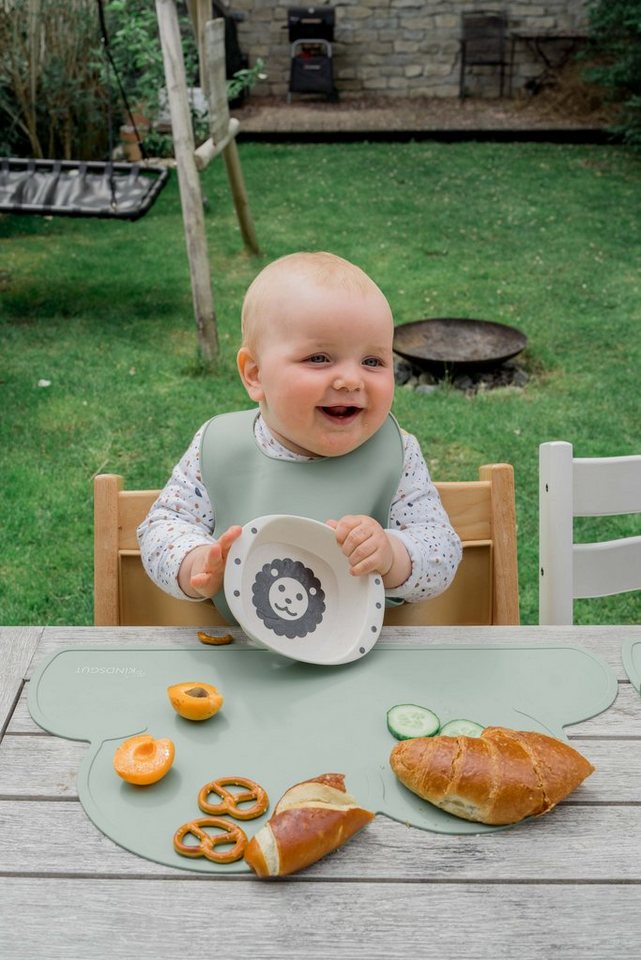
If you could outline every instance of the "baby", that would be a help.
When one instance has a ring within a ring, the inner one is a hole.
[[[381,574],[388,598],[413,602],[437,595],[450,585],[461,558],[461,545],[442,506],[416,439],[400,429],[390,412],[394,393],[393,320],[390,306],[380,289],[360,268],[331,253],[291,253],[265,267],[249,287],[242,308],[242,345],[237,356],[238,371],[255,409],[217,416],[201,427],[138,531],[143,563],[150,577],[167,592],[178,598],[213,598],[224,616],[229,616],[222,589],[226,557],[243,524],[258,516],[278,513],[312,517],[331,525],[353,575]]]

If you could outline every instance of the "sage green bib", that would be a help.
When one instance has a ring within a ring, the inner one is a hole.
[[[366,442],[348,454],[307,461],[278,460],[268,456],[259,448],[254,435],[254,424],[259,411],[252,409],[215,416],[204,427],[201,442],[201,475],[213,507],[215,518],[214,534],[219,535],[233,524],[243,525],[257,517],[274,514],[308,517],[322,522],[351,514],[361,514],[373,517],[384,527],[388,526],[390,507],[401,478],[404,460],[403,440],[396,420],[390,415],[379,430]],[[214,599],[215,606],[230,623],[235,623],[221,591]]]

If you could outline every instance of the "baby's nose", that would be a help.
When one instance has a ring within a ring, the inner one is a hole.
[[[356,391],[362,389],[362,378],[360,373],[347,372],[337,375],[334,380],[333,385],[334,389],[339,390]]]

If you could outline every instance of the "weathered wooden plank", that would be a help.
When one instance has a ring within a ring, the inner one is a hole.
[[[617,960],[637,955],[641,926],[638,888],[632,886],[480,885],[259,882],[217,882],[215,887],[174,881],[24,880],[0,879],[0,894],[4,908],[0,924],[0,955],[28,960],[86,960],[87,956],[123,960],[165,957],[200,958],[213,955],[241,960],[298,958],[345,960],[415,960],[446,960],[460,956],[472,960],[539,960],[545,958]]]
[[[86,649],[104,647],[123,649],[157,648],[178,649],[201,647],[195,627],[133,627],[113,626],[101,628],[87,627],[45,627],[38,649],[38,656],[34,658],[28,675],[32,676],[34,670],[44,659],[66,649],[75,648]],[[212,627],[210,632],[230,633],[239,645],[247,645],[247,641],[239,628],[220,628]],[[216,648],[209,648],[214,655]]]
[[[641,640],[641,626],[626,626],[615,628],[604,626],[577,627],[558,626],[447,627],[435,626],[431,627],[384,627],[379,642],[383,645],[406,646],[480,645],[503,644],[516,647],[528,647],[546,644],[578,646],[598,656],[610,666],[619,680],[627,680],[621,659],[621,648],[625,638],[632,637]],[[177,627],[152,628],[146,627],[77,627],[69,628],[53,626],[45,628],[39,647],[37,660],[70,647],[107,646],[119,648],[158,647],[181,648],[198,645],[195,628]],[[237,628],[229,630],[239,644],[247,643],[242,632]]]
[[[618,695],[613,704],[604,712],[579,724],[571,725],[566,728],[566,733],[571,740],[577,740],[577,749],[581,749],[580,740],[585,737],[639,737],[641,733],[641,696],[630,683],[620,682],[618,686]]]
[[[0,746],[0,797],[29,799],[35,797],[59,799],[78,799],[77,786],[78,769],[88,747],[87,743],[67,740],[51,736],[15,736],[7,735]]]
[[[79,766],[88,748],[86,743],[54,737],[33,735],[15,736],[8,735],[0,746],[0,797],[69,799],[77,799],[76,783]],[[574,746],[592,762],[596,770],[572,795],[569,802],[593,803],[610,803],[614,798],[618,802],[641,803],[641,738],[634,740],[604,740],[582,739],[574,742]]]
[[[11,714],[22,683],[35,652],[42,633],[42,627],[0,627],[0,737]]]
[[[545,644],[578,646],[598,656],[610,666],[618,680],[628,681],[620,658],[624,633],[585,627],[586,632],[573,632],[578,628],[500,627],[434,627],[429,629],[418,627],[384,627],[379,644],[384,647],[412,647],[473,646],[494,644],[528,648]],[[41,660],[65,649],[107,647],[122,649],[158,648],[181,649],[200,646],[194,627],[111,627],[106,628],[86,627],[45,627],[29,676]],[[240,628],[211,628],[232,634],[238,646],[252,646]],[[638,636],[641,641],[641,628],[631,627],[625,636]]]
[[[28,710],[26,693],[24,689],[7,726],[7,734],[34,734],[41,730],[36,723],[32,720]]]
[[[349,880],[473,881],[483,883],[509,880],[534,883],[542,881],[631,882],[641,883],[641,805],[563,805],[544,817],[507,830],[479,835],[443,835],[419,830],[380,816],[348,844],[305,871],[304,877]],[[0,874],[22,875],[111,876],[179,876],[183,871],[155,864],[123,850],[102,834],[89,820],[78,802],[0,801]]]
[[[45,736],[41,729],[32,719],[29,712],[27,704],[27,685],[23,690],[9,721],[7,728],[7,734],[34,734],[39,733],[43,736]]]
[[[616,700],[608,710],[582,723],[568,727],[566,731],[571,740],[576,737],[641,737],[641,697],[631,684],[621,682]],[[26,703],[26,690],[19,701],[9,723],[8,732],[17,734],[38,732],[40,728],[31,720]]]

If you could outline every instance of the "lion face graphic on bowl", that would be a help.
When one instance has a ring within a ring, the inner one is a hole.
[[[263,565],[256,575],[252,587],[252,602],[258,616],[268,629],[272,630],[277,636],[284,636],[292,639],[297,637],[302,638],[313,632],[322,621],[325,610],[325,594],[320,581],[313,571],[301,562],[290,558],[273,560]]]

